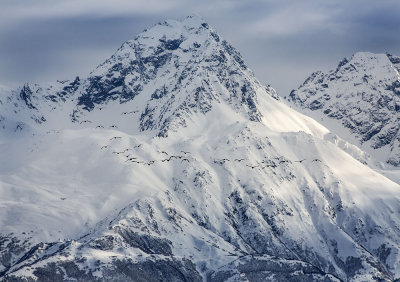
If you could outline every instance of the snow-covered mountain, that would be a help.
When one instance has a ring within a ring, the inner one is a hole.
[[[246,66],[239,53],[198,16],[192,16],[180,21],[167,21],[158,24],[126,43],[87,77],[41,86],[29,84],[1,96],[0,191],[0,279],[7,281],[62,281],[75,279],[79,281],[256,281],[269,279],[302,281],[392,280],[400,277],[400,186],[374,171],[353,157],[363,158],[363,152],[346,143],[348,153],[341,149],[344,141],[332,142],[333,136],[325,127],[280,102],[272,88],[262,86]]]
[[[8,116],[14,122],[8,127],[11,132],[24,126],[33,127],[37,124],[49,124],[49,128],[59,126],[60,106],[68,120],[62,120],[62,127],[69,126],[69,121],[76,123],[94,123],[106,125],[112,120],[119,128],[131,133],[146,131],[152,131],[159,136],[167,136],[167,132],[185,124],[193,113],[206,113],[211,110],[214,101],[227,100],[230,106],[241,111],[252,120],[260,120],[260,114],[255,106],[255,87],[262,87],[244,63],[239,53],[225,41],[221,39],[217,33],[198,17],[193,17],[182,22],[176,21],[168,21],[161,23],[142,33],[133,40],[125,42],[116,53],[99,66],[85,79],[77,78],[71,81],[61,81],[45,87],[27,84],[13,93],[4,104],[4,112],[9,112]],[[275,91],[270,89],[269,93],[277,98]],[[103,107],[113,101],[112,107]],[[3,127],[7,127],[7,121],[2,121]]]
[[[347,59],[342,60],[336,69],[327,73],[315,72],[296,90],[292,91],[289,96],[289,100],[303,109],[308,109],[312,116],[322,120],[323,124],[343,134],[343,137],[347,138],[364,149],[378,160],[396,166],[400,166],[400,136],[399,132],[400,126],[400,58],[387,54],[376,54],[364,52],[360,52]]]

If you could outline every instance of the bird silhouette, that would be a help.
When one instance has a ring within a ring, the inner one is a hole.
[[[255,165],[247,165],[246,163],[246,166],[251,168],[252,169],[256,168],[257,166],[258,168],[258,165],[254,166]]]
[[[264,166],[263,169],[267,167],[277,168],[275,167],[278,167],[274,164],[268,164]]]
[[[128,112],[123,112],[122,115],[123,115],[139,112],[137,111],[132,111]]]
[[[275,162],[271,160],[264,160],[260,162],[266,164],[268,165],[266,166],[276,166]]]

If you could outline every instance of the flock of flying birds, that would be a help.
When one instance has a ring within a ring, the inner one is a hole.
[[[293,161],[293,162],[283,157],[273,157],[275,158],[262,160],[261,162],[256,165],[252,164],[246,164],[246,166],[252,169],[259,168],[263,169],[268,167],[275,168],[279,165],[283,163],[302,163],[307,160],[305,159],[299,160]],[[241,162],[246,160],[242,158],[230,160],[231,159],[223,158],[225,159],[215,160],[214,159],[214,163],[223,164],[226,162],[232,162],[230,161],[237,162]],[[321,160],[317,159],[313,159],[312,162],[321,162]]]
[[[156,162],[169,162],[175,160],[179,160],[182,162],[190,162],[188,156],[192,154],[190,152],[181,150],[179,155],[174,155],[170,154],[165,151],[157,151],[165,156],[165,158],[157,160],[143,161],[133,155],[133,149],[139,148],[144,144],[139,144],[130,148],[126,148],[121,151],[113,151],[112,153],[117,155],[121,155],[126,158],[125,162],[129,162],[134,163],[146,165],[150,166]],[[279,165],[286,163],[303,163],[306,159],[291,161],[281,156],[263,160],[256,165],[252,164],[244,164],[248,167],[252,169],[259,168],[263,169],[268,167],[275,168]],[[214,163],[222,165],[226,162],[237,162],[239,163],[247,159],[242,158],[230,159],[224,158],[214,160]],[[123,138],[119,136],[115,136],[111,138],[110,137],[110,141],[121,139]],[[107,149],[111,148],[111,145],[105,145],[100,148],[103,149]],[[313,159],[312,162],[321,162],[321,160],[317,159]]]
[[[128,162],[146,165],[150,166],[151,165],[157,162],[169,162],[175,160],[179,160],[182,162],[190,162],[189,155],[192,153],[185,151],[181,150],[179,155],[174,155],[170,154],[165,151],[158,151],[165,156],[165,158],[158,160],[143,161],[133,155],[133,149],[139,148],[144,144],[139,144],[131,148],[127,148],[121,151],[114,151],[111,153],[118,155],[122,155],[126,158],[125,162]],[[293,161],[289,160],[282,156],[263,160],[255,165],[250,163],[244,165],[252,169],[258,168],[262,169],[269,168],[277,168],[279,165],[287,163],[302,163],[308,159],[297,160]],[[232,159],[224,158],[222,159],[215,159],[214,163],[222,165],[227,162],[236,162],[240,163],[247,160],[243,158],[238,158]],[[111,138],[110,137],[110,141],[121,139],[123,138],[119,136],[115,136]],[[100,147],[103,149],[107,149],[111,148],[111,144]],[[80,122],[80,124],[87,123],[93,123],[88,120],[84,120]],[[321,159],[313,159],[312,162],[321,162]],[[131,112],[125,112],[121,114],[128,114],[137,112],[136,110]],[[108,127],[111,128],[118,128],[115,124]],[[105,128],[101,125],[97,125],[96,128]],[[46,133],[51,133],[50,131]]]
[[[166,156],[166,158],[159,160],[157,160],[143,161],[132,155],[133,151],[133,149],[139,148],[144,144],[140,144],[136,145],[131,148],[127,148],[121,151],[113,151],[112,153],[117,155],[121,155],[125,157],[126,158],[125,162],[129,162],[147,165],[151,165],[155,163],[156,162],[168,162],[174,160],[181,160],[181,162],[190,162],[190,161],[187,157],[187,155],[191,153],[181,150],[183,151],[179,151],[184,155],[171,155],[164,151],[158,151]],[[123,138],[119,136],[115,136],[111,138],[110,137],[110,141],[121,139]],[[102,149],[106,149],[110,148],[111,145],[105,145],[100,148]]]

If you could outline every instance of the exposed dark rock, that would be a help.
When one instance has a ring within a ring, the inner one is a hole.
[[[156,238],[152,236],[145,234],[139,234],[130,230],[126,230],[124,229],[118,228],[117,233],[123,238],[125,242],[129,244],[131,247],[138,248],[144,252],[150,254],[161,254],[167,256],[172,255],[171,244],[168,240],[160,238]]]
[[[28,108],[37,110],[37,108],[33,105],[32,101],[32,97],[33,93],[31,89],[28,84],[25,84],[22,88],[19,95],[22,100],[23,100],[28,107]]]
[[[210,277],[210,281],[225,281],[229,279],[235,279],[244,278],[249,281],[265,281],[269,280],[278,281],[341,281],[332,275],[323,272],[317,268],[306,263],[298,261],[283,260],[276,258],[268,258],[270,259],[254,256],[248,256],[239,259],[235,262],[214,273]]]

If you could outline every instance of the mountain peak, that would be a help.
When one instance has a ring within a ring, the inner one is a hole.
[[[199,15],[192,15],[180,20],[168,20],[157,24],[139,34],[135,39],[127,41],[109,58],[92,71],[87,78],[83,78],[68,86],[58,83],[56,87],[45,89],[41,92],[49,105],[48,109],[53,111],[52,102],[68,102],[72,122],[77,123],[87,120],[103,119],[104,113],[116,120],[120,120],[122,114],[128,111],[135,122],[125,123],[126,130],[132,132],[153,130],[159,136],[166,136],[168,131],[184,126],[196,115],[208,113],[216,104],[225,104],[233,111],[252,121],[260,121],[262,116],[257,100],[259,96],[277,96],[272,89],[263,87],[247,67],[238,51],[223,39]]]
[[[212,48],[216,45],[224,43],[226,45],[228,43],[220,41],[220,37],[199,15],[192,15],[180,20],[167,20],[159,23],[144,31],[131,40],[126,41],[116,52],[113,56],[98,66],[90,75],[93,76],[102,76],[116,63],[123,65],[121,66],[129,67],[133,61],[142,61],[145,65],[147,60],[151,60],[157,57],[158,59],[153,62],[155,68],[161,67],[172,54],[180,57],[181,63],[185,63],[193,57],[201,57],[201,53],[207,49],[209,52],[213,52]]]
[[[164,23],[158,23],[162,25],[162,24],[166,23],[170,25],[179,24],[187,28],[195,28],[201,26],[205,27],[209,25],[206,22],[203,17],[196,13],[192,13],[194,14],[189,15],[184,18],[180,20],[174,20],[170,19],[163,22]]]
[[[372,60],[383,57],[387,57],[386,56],[385,54],[374,53],[365,51],[362,51],[354,53],[352,57],[350,58],[357,60]]]
[[[256,105],[256,91],[261,85],[244,63],[239,53],[225,41],[199,16],[193,15],[180,21],[174,20],[164,21],[141,33],[134,39],[126,42],[108,59],[91,73],[83,95],[78,98],[78,109],[73,113],[76,120],[94,110],[98,104],[104,104],[116,99],[122,104],[132,102],[132,106],[142,109],[139,120],[141,130],[159,130],[159,135],[165,135],[168,130],[179,125],[185,125],[188,118],[195,113],[205,113],[211,110],[213,104],[225,102],[229,104],[237,111],[241,111],[252,120],[260,120],[261,115]]]
[[[347,64],[353,67],[357,68],[358,71],[364,71],[369,72],[373,69],[376,69],[374,75],[381,75],[383,70],[383,75],[385,75],[389,72],[393,72],[393,67],[398,70],[400,69],[400,58],[389,54],[378,54],[370,52],[357,52],[349,59],[345,58],[340,62],[336,71],[337,71],[343,66]]]
[[[376,54],[368,52],[357,52],[349,59],[342,60],[336,69],[325,74],[321,72],[312,74],[299,88],[290,94],[290,100],[304,109],[309,109],[317,115],[327,116],[331,122],[341,124],[350,135],[355,137],[365,149],[374,156],[374,152],[370,149],[381,149],[380,155],[376,157],[380,160],[397,166],[400,165],[400,151],[399,142],[400,138],[398,121],[400,117],[400,78],[399,74],[400,58],[386,54]]]
[[[192,15],[180,20],[173,20],[171,19],[160,22],[150,28],[146,29],[133,40],[153,38],[159,38],[166,37],[170,39],[176,38],[177,36],[184,35],[192,34],[199,35],[202,29],[206,30],[210,28],[203,18],[197,15]]]
[[[146,57],[159,54],[165,52],[177,52],[182,51],[185,53],[189,52],[193,47],[198,48],[206,41],[210,39],[210,34],[219,41],[219,37],[200,16],[194,15],[191,15],[182,20],[167,20],[159,23],[144,31],[131,40],[126,41],[111,58],[107,60],[94,70],[91,74],[96,75],[105,67],[110,60],[117,60],[124,64],[124,58],[127,64],[131,63],[126,60],[134,60],[142,57]]]

